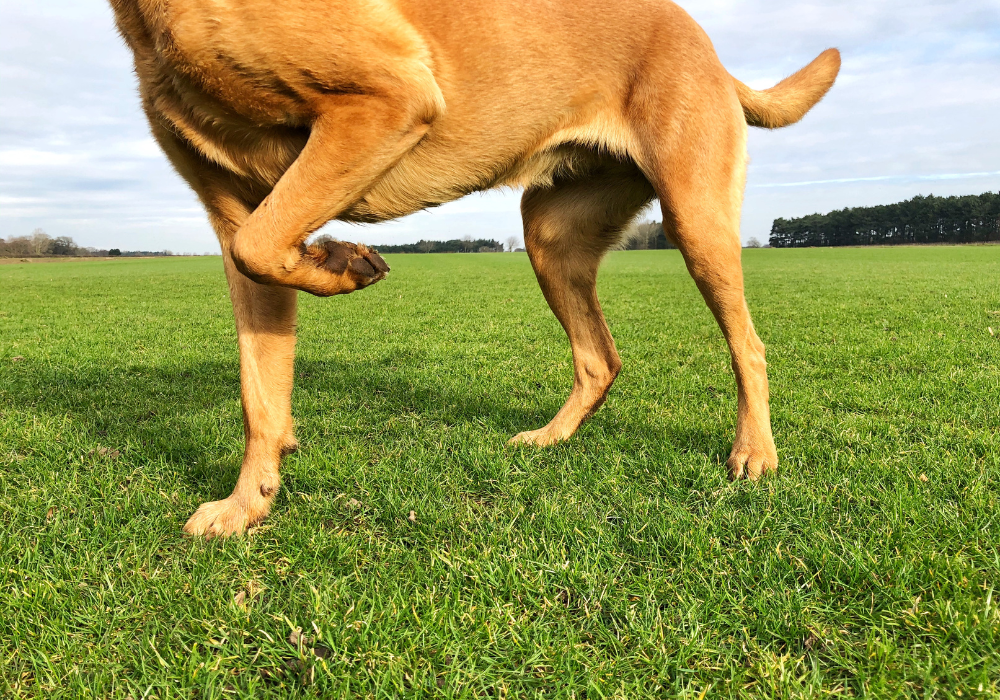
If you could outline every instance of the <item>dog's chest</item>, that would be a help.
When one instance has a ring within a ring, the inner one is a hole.
[[[239,58],[207,43],[213,40],[210,23],[173,20],[169,26],[152,27],[144,36],[128,37],[134,49],[141,93],[150,116],[208,160],[240,176],[264,185],[273,186],[298,155],[308,137],[308,123],[301,101],[266,71],[243,65]]]
[[[167,79],[156,80],[145,96],[157,118],[207,159],[240,176],[272,187],[298,155],[308,138],[308,127],[287,123],[271,123],[250,117],[243,111],[238,111],[211,92],[203,89],[180,76],[174,75]]]

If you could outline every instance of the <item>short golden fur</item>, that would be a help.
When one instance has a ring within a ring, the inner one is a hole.
[[[575,377],[569,400],[546,427],[516,435],[511,441],[543,445],[566,439],[601,405],[621,365],[594,290],[598,264],[632,218],[655,197],[661,202],[666,233],[677,245],[729,343],[738,389],[738,425],[728,466],[732,477],[756,478],[778,465],[770,424],[764,347],[755,332],[744,300],[738,225],[745,177],[747,124],[772,128],[796,122],[827,92],[839,71],[839,53],[829,49],[804,69],[768,91],[753,91],[727,74],[703,30],[670,0],[619,0],[610,12],[606,0],[474,2],[440,0],[111,0],[119,29],[133,53],[144,108],[157,141],[205,205],[222,247],[239,339],[246,450],[236,488],[227,499],[202,505],[184,527],[190,534],[210,536],[237,534],[266,516],[279,483],[279,458],[295,446],[291,408],[297,289],[324,296],[354,291],[381,279],[389,269],[375,252],[345,242],[306,247],[306,237],[332,219],[366,222],[390,219],[496,186],[523,187],[524,242],[544,295],[572,343]]]

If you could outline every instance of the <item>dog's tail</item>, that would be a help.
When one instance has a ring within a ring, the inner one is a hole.
[[[806,66],[773,87],[762,91],[756,91],[733,77],[739,99],[748,125],[773,129],[790,125],[800,120],[826,93],[832,86],[838,74],[841,63],[840,52],[836,49],[828,49]]]

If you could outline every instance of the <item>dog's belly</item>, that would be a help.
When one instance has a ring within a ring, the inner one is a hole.
[[[521,153],[480,153],[478,158],[468,159],[462,151],[433,152],[434,146],[425,149],[417,148],[384,176],[365,195],[338,216],[340,220],[365,223],[390,220],[456,200],[470,193],[503,187],[522,188],[551,184],[554,178],[567,175],[581,176],[600,167],[610,156],[594,148],[557,139],[550,143],[537,144]]]
[[[526,187],[549,183],[559,174],[571,171],[579,175],[601,161],[594,149],[575,142],[571,130],[550,130],[549,138],[528,137],[500,142],[489,137],[490,123],[475,124],[481,133],[470,139],[468,129],[455,136],[447,123],[433,126],[424,140],[379,178],[359,200],[348,205],[336,218],[354,222],[377,222],[397,218],[452,201],[474,192],[500,187]],[[243,116],[200,90],[173,88],[159,91],[152,99],[157,120],[167,123],[171,132],[182,137],[188,145],[214,164],[246,182],[250,189],[266,196],[297,157],[309,138],[309,127],[276,123],[266,125]]]

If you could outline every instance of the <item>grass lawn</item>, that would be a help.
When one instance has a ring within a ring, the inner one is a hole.
[[[572,377],[568,341],[546,306],[524,254],[390,256],[391,278],[359,294],[323,300],[302,295],[294,409],[301,452],[285,460],[284,483],[271,517],[245,538],[206,542],[183,537],[180,527],[201,502],[230,494],[243,447],[235,332],[219,258],[126,260],[0,266],[0,696],[49,698],[398,697],[578,698],[693,697],[1000,697],[1000,246],[745,251],[748,301],[768,353],[780,474],[758,485],[726,482],[725,463],[735,425],[736,391],[721,335],[674,250],[612,253],[601,272],[600,293],[625,366],[605,406],[569,443],[545,450],[505,447],[508,436],[546,423],[568,394]]]

